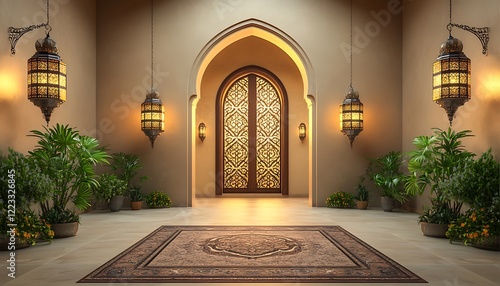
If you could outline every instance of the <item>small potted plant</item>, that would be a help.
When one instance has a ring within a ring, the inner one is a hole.
[[[142,202],[144,198],[144,196],[142,192],[141,187],[137,186],[133,186],[129,191],[130,205],[132,210],[140,210],[142,207]]]
[[[108,206],[111,212],[116,212],[120,210],[123,204],[124,196],[123,196],[126,190],[126,182],[120,179],[114,174],[109,174],[105,173],[105,174],[100,175],[98,180],[99,186],[94,192],[96,199],[104,201],[108,203]]]
[[[355,196],[353,194],[345,192],[334,192],[326,199],[326,203],[327,207],[346,208],[351,208],[355,206],[355,199],[354,201]]]
[[[145,197],[145,201],[148,207],[151,208],[160,208],[167,207],[167,208],[171,206],[172,202],[170,198],[166,193],[159,191],[153,191],[155,192],[148,193]]]
[[[361,177],[360,182],[359,182],[357,187],[356,204],[357,209],[361,209],[363,210],[367,208],[369,197],[369,193],[365,185],[363,185],[364,177]]]
[[[391,212],[395,207],[396,200],[400,203],[407,201],[408,197],[405,192],[403,186],[404,186],[405,176],[402,171],[401,168],[403,161],[402,153],[398,151],[391,151],[382,157],[371,160],[367,170],[367,174],[374,183],[380,190],[382,194],[381,199],[381,203],[382,209],[386,212]]]

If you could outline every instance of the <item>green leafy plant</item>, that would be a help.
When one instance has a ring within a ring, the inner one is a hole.
[[[112,169],[117,173],[118,178],[125,181],[127,185],[127,190],[131,189],[133,185],[133,181],[139,170],[143,167],[140,163],[137,155],[120,152],[118,153],[112,153],[112,160],[110,165]],[[149,178],[147,176],[143,176],[139,178],[141,184]]]
[[[479,209],[470,209],[464,214],[462,214],[450,225],[446,234],[450,241],[450,242],[457,241],[461,241],[465,244],[479,244],[490,237],[499,236],[500,234],[500,222],[497,215],[493,212],[484,208]]]
[[[109,202],[113,196],[124,195],[127,186],[125,180],[119,179],[116,175],[104,173],[104,174],[100,175],[97,180],[99,184],[94,189],[94,196],[98,201]]]
[[[163,207],[170,207],[172,203],[172,202],[170,198],[166,193],[159,191],[153,191],[155,192],[148,193],[145,198],[146,203],[148,207],[152,208]]]
[[[355,197],[353,194],[345,192],[333,192],[326,200],[326,205],[329,207],[333,207],[350,208],[355,206],[355,200],[354,202]]]
[[[140,187],[134,186],[129,192],[129,197],[132,202],[139,202],[144,200],[144,195]]]
[[[380,190],[383,196],[386,196],[394,199],[402,203],[408,200],[408,195],[405,193],[403,188],[406,177],[402,171],[403,156],[401,152],[397,151],[392,151],[379,158],[371,159],[367,170],[367,174],[369,177]]]
[[[500,162],[495,161],[490,149],[475,160],[471,158],[463,163],[454,167],[453,173],[444,184],[446,190],[449,190],[449,195],[454,199],[466,204],[471,208],[464,214],[460,214],[450,225],[447,235],[451,241],[460,240],[467,244],[471,243],[476,244],[481,243],[490,238],[500,235]]]
[[[100,149],[98,140],[88,136],[80,135],[78,131],[66,125],[57,125],[50,128],[44,127],[45,131],[32,130],[30,135],[38,139],[37,146],[30,154],[40,168],[40,170],[50,178],[55,185],[50,191],[49,198],[39,203],[42,215],[49,223],[62,223],[61,219],[67,219],[67,216],[61,216],[69,211],[74,214],[68,217],[74,219],[77,216],[74,209],[70,209],[69,203],[72,202],[76,208],[83,210],[90,206],[89,200],[92,196],[92,188],[96,187],[98,183],[95,178],[94,166],[98,164],[108,164],[107,158],[111,158],[102,147]]]
[[[456,132],[449,128],[445,131],[435,127],[433,136],[419,136],[414,139],[413,143],[416,149],[409,152],[408,169],[410,173],[405,184],[405,190],[407,194],[414,195],[422,195],[428,186],[430,189],[430,198],[433,203],[430,212],[434,214],[441,211],[447,212],[441,216],[445,218],[450,210],[456,218],[460,212],[462,205],[460,201],[453,200],[449,190],[446,190],[446,183],[453,174],[455,166],[462,164],[474,156],[474,154],[466,150],[461,140],[472,136],[470,130],[465,130]],[[419,221],[425,221],[426,216],[421,216]]]
[[[39,216],[29,209],[23,210],[16,210],[14,218],[15,227],[12,230],[14,231],[16,239],[18,243],[27,243],[33,245],[42,240],[49,241],[53,240],[54,233],[51,229],[49,224],[42,220]],[[7,208],[3,208],[0,214],[0,230],[2,235],[7,234],[11,229],[8,225],[14,223],[9,220]]]
[[[16,209],[25,210],[30,209],[31,203],[38,203],[48,198],[49,192],[53,187],[53,183],[50,178],[46,174],[42,172],[40,168],[32,158],[28,157],[21,153],[9,148],[8,154],[0,155],[0,189],[6,191],[0,192],[0,200],[7,202],[9,193],[9,185],[14,186],[15,194]]]
[[[355,198],[360,201],[368,201],[369,199],[369,193],[366,187],[363,183],[363,182],[365,179],[365,177],[361,177],[357,187],[356,190],[357,190],[357,194]]]

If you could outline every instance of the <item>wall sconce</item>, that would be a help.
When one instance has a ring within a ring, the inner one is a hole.
[[[206,125],[202,122],[201,122],[198,127],[198,135],[201,141],[203,142],[205,140],[206,136]]]
[[[154,83],[153,78],[153,64],[154,60],[153,55],[154,48],[153,33],[153,0],[151,0],[151,87],[150,91],[146,95],[146,99],[141,105],[141,129],[149,138],[151,143],[151,147],[154,148],[154,143],[156,139],[164,130],[164,108],[158,92],[154,89],[153,84]]]
[[[299,127],[299,138],[302,142],[306,137],[306,127],[305,123],[301,122],[303,123],[300,123],[298,129]]]
[[[451,36],[452,27],[457,27],[470,32],[477,36],[481,43],[483,48],[482,54],[487,55],[487,45],[489,41],[489,27],[478,28],[452,23],[452,2],[450,1],[450,20],[447,29],[449,32],[449,37],[441,46],[439,55],[437,59],[433,64],[433,101],[446,110],[451,127],[454,115],[458,108],[471,99],[471,60],[462,52],[463,48],[463,43],[458,39]]]
[[[28,87],[28,98],[33,104],[41,109],[48,127],[52,111],[66,101],[67,87],[66,65],[58,54],[55,40],[51,39],[49,34],[52,29],[49,23],[49,1],[47,0],[47,23],[20,28],[9,27],[8,30],[11,47],[11,55],[15,54],[15,47],[19,39],[26,33],[45,26],[46,32],[46,37],[37,40],[35,44],[36,52],[28,61],[27,81]]]
[[[363,129],[363,105],[359,98],[359,93],[353,89],[352,84],[352,64],[353,60],[352,53],[352,49],[350,49],[350,83],[349,90],[343,102],[340,106],[340,128],[341,132],[348,136],[351,148],[352,148],[355,137],[360,134]],[[352,0],[351,1],[350,31],[350,36],[351,48],[353,43],[353,17]]]

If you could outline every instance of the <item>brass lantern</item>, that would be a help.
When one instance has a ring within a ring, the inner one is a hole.
[[[141,130],[149,137],[151,144],[152,148],[154,148],[154,142],[159,135],[164,131],[164,108],[162,103],[159,97],[159,94],[156,90],[152,89],[147,93],[145,101],[141,105]]]
[[[299,138],[302,142],[306,137],[306,127],[305,123],[301,122],[303,123],[300,123],[298,129],[299,127]]]
[[[463,48],[462,42],[458,39],[451,36],[451,33],[449,37],[441,46],[440,54],[433,65],[433,101],[446,110],[451,127],[454,115],[458,108],[471,99],[471,60],[462,52]]]
[[[363,105],[359,98],[359,93],[350,86],[349,90],[343,102],[340,106],[340,128],[341,132],[348,136],[350,142],[351,148],[353,144],[355,137],[360,134],[363,129]]]
[[[28,99],[40,108],[48,125],[54,108],[59,106],[66,101],[66,90],[67,84],[66,69],[66,65],[59,56],[55,41],[48,34],[45,38],[37,40],[35,44],[36,52],[28,61],[27,84],[28,82]]]
[[[198,127],[198,133],[199,133],[198,135],[201,141],[203,142],[206,138],[206,126],[204,122],[201,122]]]

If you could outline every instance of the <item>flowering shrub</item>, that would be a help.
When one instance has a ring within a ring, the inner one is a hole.
[[[172,203],[172,202],[169,196],[163,192],[159,191],[155,191],[155,192],[148,193],[145,200],[148,207],[152,208],[157,207],[170,207]]]
[[[355,200],[354,202],[355,197],[353,194],[345,192],[336,192],[332,194],[326,199],[326,203],[328,207],[340,207],[347,208],[354,207],[355,205]]]
[[[27,243],[33,245],[35,244],[37,240],[42,240],[51,241],[55,233],[51,230],[50,225],[40,219],[39,216],[30,210],[17,210],[15,214],[15,218],[13,222],[8,221],[7,209],[3,209],[0,215],[0,221],[2,232],[2,234],[6,234],[10,229],[7,225],[12,223],[16,225],[13,229],[18,242],[21,243]]]
[[[478,244],[483,242],[487,238],[491,236],[500,235],[500,223],[493,211],[482,209],[469,209],[466,213],[459,216],[457,220],[449,225],[449,228],[446,234],[450,241],[463,241],[464,244]]]

